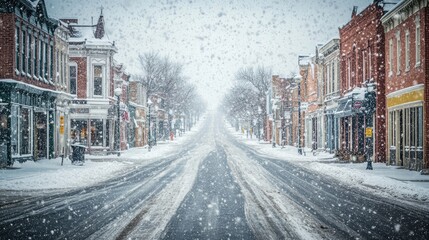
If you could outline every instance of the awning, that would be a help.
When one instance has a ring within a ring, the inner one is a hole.
[[[352,102],[354,102],[350,99],[346,100],[348,101],[344,101],[340,102],[334,114],[336,118],[346,117],[352,115],[353,115],[354,112],[352,110]]]

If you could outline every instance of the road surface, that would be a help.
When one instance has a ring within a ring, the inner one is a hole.
[[[47,193],[33,192],[0,192],[3,196],[0,201],[0,239],[429,239],[429,213],[421,209],[390,199],[379,197],[343,184],[335,179],[321,175],[284,160],[264,156],[238,141],[228,133],[218,116],[207,117],[200,132],[173,156],[162,158],[158,161],[131,169],[125,174],[91,187]]]

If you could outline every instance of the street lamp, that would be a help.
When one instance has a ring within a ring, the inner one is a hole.
[[[301,81],[301,76],[297,76],[294,78],[296,85],[297,83],[298,91],[298,152],[301,156],[302,155],[301,140],[301,89],[300,85]]]
[[[155,115],[156,119],[155,117],[154,128],[154,145],[157,145],[157,130],[158,114],[158,105],[155,105]]]
[[[151,149],[151,138],[152,140],[151,133],[151,108],[152,102],[149,97],[147,102],[148,108],[148,119],[149,117],[148,121],[149,125],[148,130],[148,150],[150,153]]]
[[[372,164],[373,150],[373,115],[375,108],[376,103],[375,94],[375,87],[376,87],[374,83],[368,83],[366,84],[367,92],[365,93],[366,103],[365,109],[366,113],[366,127],[365,131],[366,147],[365,145],[366,150],[366,154],[367,165],[366,169],[369,170],[373,170]]]
[[[120,156],[120,97],[122,93],[122,88],[119,88],[119,87],[114,90],[114,93],[117,98],[117,114],[116,131],[116,146],[115,148],[117,151],[118,156]]]
[[[272,124],[272,147],[276,147],[275,135],[276,129],[276,123],[275,125],[276,118],[275,118],[277,107],[277,100],[278,99],[274,98],[272,100],[272,119],[273,117]]]
[[[172,117],[173,111],[172,109],[169,109],[169,114],[168,118],[169,122],[169,133],[168,133],[170,137],[170,140],[173,140],[172,127],[172,121],[173,115]]]
[[[260,127],[261,129],[260,124],[260,120],[262,112],[262,110],[260,106],[258,106],[258,141],[259,141],[261,140]]]

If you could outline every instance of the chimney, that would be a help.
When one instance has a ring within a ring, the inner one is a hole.
[[[356,16],[357,12],[358,6],[353,6],[353,8],[351,18],[354,18]]]
[[[95,38],[99,39],[103,38],[105,33],[104,28],[104,22],[103,13],[103,9],[101,6],[101,12],[97,23],[96,28],[94,35]]]

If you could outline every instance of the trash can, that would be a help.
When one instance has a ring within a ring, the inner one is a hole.
[[[84,158],[85,148],[87,148],[83,145],[77,144],[73,144],[72,146],[71,144],[72,150],[72,163],[80,162],[84,162]]]

